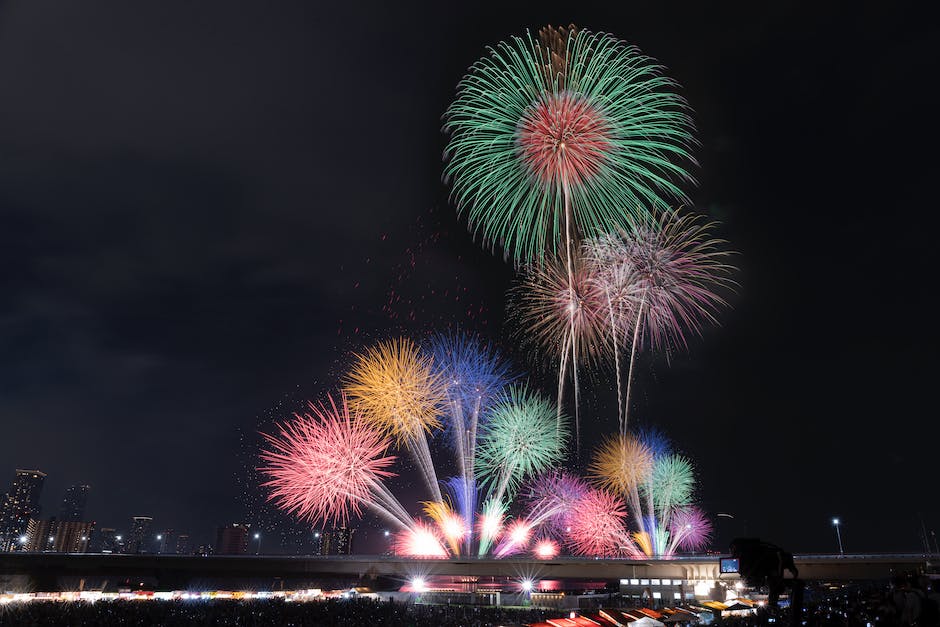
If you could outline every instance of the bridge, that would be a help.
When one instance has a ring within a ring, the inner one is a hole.
[[[297,588],[310,587],[342,587],[363,584],[391,589],[416,576],[433,577],[517,579],[524,577],[573,581],[614,581],[633,578],[696,581],[736,580],[737,575],[719,573],[719,556],[678,557],[673,559],[630,560],[571,558],[558,558],[544,561],[529,559],[408,559],[384,556],[210,556],[25,553],[0,554],[0,589],[16,581],[35,591],[72,589],[98,581],[146,583],[148,587],[159,590],[184,590],[210,581],[222,588],[241,586],[268,589],[274,586]],[[940,562],[940,554],[832,554],[826,555],[795,555],[800,577],[808,581],[869,581],[886,580],[898,573],[922,571]]]

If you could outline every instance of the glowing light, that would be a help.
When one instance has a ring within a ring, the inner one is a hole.
[[[414,578],[411,582],[411,587],[414,592],[426,592],[427,588],[425,580],[422,578]]]
[[[531,592],[534,586],[534,581],[527,579],[520,582],[521,589],[525,592]]]
[[[432,528],[423,522],[415,521],[412,529],[400,531],[395,536],[393,543],[393,552],[397,555],[421,558],[446,558],[448,554],[440,539]]]
[[[535,546],[534,554],[539,559],[553,559],[559,554],[559,547],[557,542],[549,539],[538,540]]]

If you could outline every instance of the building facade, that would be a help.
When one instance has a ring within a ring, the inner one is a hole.
[[[134,516],[132,519],[132,524],[127,543],[127,553],[136,554],[147,553],[151,552],[153,541],[151,533],[153,518],[148,516]]]
[[[218,527],[217,532],[217,539],[215,547],[215,553],[219,555],[243,555],[247,553],[250,530],[250,524],[240,523],[231,523],[233,524]]]
[[[95,523],[80,521],[61,521],[54,518],[47,520],[30,520],[26,535],[25,550],[36,552],[81,553],[87,552]]]
[[[85,520],[85,512],[90,486],[86,485],[73,485],[67,489],[61,503],[58,518],[59,521],[68,522],[77,522]]]
[[[27,533],[30,520],[38,517],[40,511],[39,500],[46,476],[44,472],[36,470],[17,469],[10,489],[4,497],[0,506],[0,552],[19,550],[25,550],[25,544],[28,538]]]

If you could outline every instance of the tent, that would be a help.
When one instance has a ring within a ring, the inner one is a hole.
[[[677,609],[661,621],[664,623],[678,623],[697,622],[702,619],[696,614],[688,611]]]

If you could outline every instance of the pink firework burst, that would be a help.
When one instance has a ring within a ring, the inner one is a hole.
[[[322,523],[346,524],[351,514],[360,515],[362,505],[372,505],[374,492],[381,487],[381,479],[395,474],[387,470],[396,457],[384,455],[390,443],[379,431],[350,414],[344,394],[339,407],[330,395],[327,403],[316,404],[308,402],[309,413],[295,415],[294,419],[278,425],[278,435],[262,434],[269,447],[261,452],[261,458],[266,464],[258,469],[269,479],[261,485],[271,489],[268,499],[274,501],[278,507],[313,524]]]
[[[708,544],[711,538],[713,530],[713,525],[703,511],[696,507],[690,506],[676,509],[673,513],[670,522],[671,548],[675,547],[690,551],[698,551],[704,549]]]
[[[658,215],[638,220],[631,234],[601,236],[591,245],[595,250],[587,256],[605,265],[625,267],[631,270],[614,289],[629,293],[632,303],[628,334],[641,343],[646,339],[654,349],[673,346],[687,348],[686,333],[700,334],[704,325],[717,323],[716,311],[727,304],[720,293],[734,286],[730,276],[735,270],[727,261],[731,253],[725,250],[725,241],[712,236],[715,224],[702,221],[694,214],[681,215],[676,211],[665,211]]]
[[[529,170],[543,183],[560,186],[578,186],[598,173],[610,148],[611,128],[604,115],[583,96],[565,90],[557,93],[547,93],[527,108],[518,124],[516,139],[518,153]]]
[[[420,558],[445,558],[449,556],[440,537],[435,531],[433,527],[423,522],[415,520],[411,529],[400,531],[395,534],[392,544],[392,550],[396,555]]]
[[[621,554],[627,545],[631,544],[624,523],[627,513],[623,501],[610,492],[602,489],[591,489],[578,501],[569,519],[569,530],[566,540],[571,549],[577,554],[595,557],[613,557]]]

